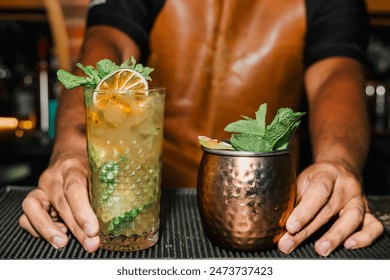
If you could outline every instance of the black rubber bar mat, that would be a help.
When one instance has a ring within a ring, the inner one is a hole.
[[[113,252],[100,249],[93,253],[87,253],[73,236],[69,235],[70,241],[67,247],[57,250],[44,240],[33,237],[19,227],[18,219],[22,212],[21,205],[24,198],[31,189],[30,187],[8,186],[0,189],[0,259],[124,259],[128,258],[159,259],[224,258],[296,258],[300,259],[315,258],[322,258],[315,253],[313,246],[314,242],[310,240],[288,255],[282,253],[277,249],[249,253],[235,252],[222,249],[212,244],[205,235],[197,206],[196,191],[191,189],[171,190],[163,192],[162,197],[161,223],[160,238],[156,246],[142,251],[132,252]],[[366,248],[354,250],[347,250],[341,247],[326,258],[346,259],[390,259],[390,235],[387,227],[384,234],[372,245]]]

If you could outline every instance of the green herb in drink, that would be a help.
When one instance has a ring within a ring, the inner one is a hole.
[[[120,170],[118,163],[112,161],[108,161],[108,162],[102,164],[99,169],[100,179],[101,184],[102,182],[101,199],[103,201],[107,201],[107,199],[111,196],[115,189],[116,185],[116,176],[119,174]]]
[[[80,68],[86,75],[86,77],[82,76],[77,76],[73,74],[61,69],[57,71],[57,78],[67,89],[71,89],[76,87],[83,86],[90,89],[95,89],[99,82],[108,75],[117,70],[124,69],[131,69],[136,71],[142,75],[146,80],[151,80],[149,75],[154,69],[149,67],[145,67],[141,64],[136,62],[133,56],[120,65],[117,65],[112,61],[108,59],[104,59],[96,63],[96,67],[90,66],[85,66],[80,63],[77,63],[76,66]]]
[[[105,163],[100,167],[100,178],[101,182],[112,184],[116,182],[115,181],[116,174],[117,176],[120,171],[120,169],[118,163],[111,161],[109,161]]]
[[[284,149],[288,148],[290,141],[295,130],[299,126],[301,117],[306,113],[300,112],[295,112],[289,108],[280,108],[277,113],[271,124],[267,125],[266,120],[267,104],[265,103],[261,105],[256,113],[256,120],[246,116],[242,116],[244,120],[239,120],[229,124],[225,127],[225,131],[232,133],[230,140],[231,146],[221,145],[215,146],[215,139],[209,139],[212,141],[206,141],[204,136],[199,136],[199,142],[204,146],[208,148],[230,149],[239,151],[262,152],[267,152]]]
[[[111,219],[108,224],[108,229],[114,233],[117,231],[120,233],[129,226],[130,223],[133,222],[136,217],[143,211],[151,207],[153,204],[151,203],[138,208],[135,208]]]

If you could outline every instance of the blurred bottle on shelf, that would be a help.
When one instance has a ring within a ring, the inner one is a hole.
[[[48,40],[44,37],[40,37],[37,44],[38,56],[38,61],[39,93],[39,104],[40,114],[39,118],[40,122],[40,130],[43,136],[47,136],[49,129],[49,86],[48,67],[48,63],[47,59],[48,53]]]
[[[11,80],[12,74],[9,68],[3,61],[2,57],[0,55],[0,116],[5,116],[10,114],[10,107],[11,95],[9,91],[9,85]]]
[[[375,134],[381,135],[390,133],[390,101],[389,86],[385,83],[371,81],[366,84],[366,94],[372,129]]]
[[[58,60],[53,47],[50,50],[50,57],[49,62],[50,60],[49,75],[49,87],[51,91],[49,98],[49,128],[48,135],[50,139],[55,139],[55,126],[56,116],[58,104],[58,99],[59,99],[62,87],[59,81],[58,81],[56,73],[59,68],[58,64]]]
[[[383,84],[379,84],[376,88],[376,120],[375,129],[377,133],[388,133],[389,131],[389,105],[387,87]]]
[[[39,125],[42,140],[47,141],[55,137],[55,119],[58,101],[59,93],[58,81],[55,74],[58,68],[56,57],[53,50],[50,46],[48,38],[44,37],[40,37],[37,43],[38,56],[39,98],[39,117],[40,127]]]
[[[22,78],[20,84],[14,88],[13,96],[15,112],[14,116],[19,120],[18,128],[22,130],[30,130],[35,129],[36,125],[36,118],[35,95],[33,85],[33,79],[32,74],[25,74]]]

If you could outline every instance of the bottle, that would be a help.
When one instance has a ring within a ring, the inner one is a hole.
[[[38,41],[37,47],[38,51],[38,59],[39,59],[38,63],[39,97],[39,112],[40,130],[43,136],[48,134],[49,128],[49,88],[48,63],[47,59],[48,51],[48,41],[46,37],[41,37]]]
[[[9,89],[10,84],[12,75],[10,70],[7,66],[3,61],[2,57],[0,55],[0,116],[5,116],[10,115],[12,110],[10,110],[11,106],[10,106],[12,102],[11,93]]]
[[[25,74],[22,79],[19,85],[15,87],[13,94],[15,107],[15,116],[19,121],[20,129],[34,129],[36,125],[36,115],[35,100],[33,86],[33,78],[31,74]]]

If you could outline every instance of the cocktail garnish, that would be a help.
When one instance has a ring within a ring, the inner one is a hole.
[[[289,148],[290,141],[295,130],[299,126],[301,117],[306,113],[302,112],[295,112],[289,108],[280,108],[277,113],[271,124],[266,125],[266,118],[267,104],[265,103],[261,105],[256,113],[256,120],[246,116],[241,116],[245,119],[233,122],[226,126],[225,131],[233,133],[230,139],[231,144],[234,150],[256,152],[267,152]],[[205,145],[205,143],[199,139],[199,142],[206,147],[210,147],[210,145]],[[212,139],[206,143],[212,143],[220,140]]]
[[[154,204],[149,204],[136,208],[135,208],[131,210],[113,218],[108,222],[108,229],[114,233],[115,234],[117,230],[118,234],[128,227],[130,223],[132,223],[137,216],[143,211],[151,207]]]
[[[234,150],[231,144],[224,142],[220,140],[210,138],[206,136],[198,136],[198,140],[201,144],[203,146],[210,149],[230,150]]]
[[[96,67],[90,66],[83,66],[80,62],[75,65],[80,68],[87,76],[77,76],[73,74],[61,69],[57,71],[57,77],[60,82],[66,87],[64,88],[70,89],[81,86],[84,86],[85,88],[96,89],[102,80],[110,78],[111,75],[119,70],[123,70],[125,69],[134,74],[139,73],[142,77],[143,82],[147,84],[146,80],[151,80],[149,75],[154,69],[149,67],[145,67],[141,64],[136,62],[135,58],[131,57],[120,65],[117,65],[112,61],[108,59],[104,59],[97,62]]]

